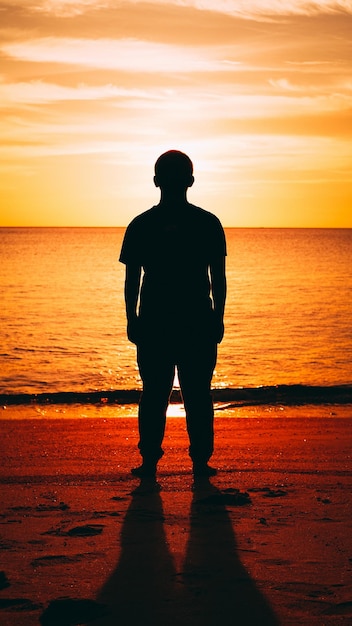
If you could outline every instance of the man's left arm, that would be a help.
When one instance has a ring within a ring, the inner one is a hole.
[[[124,288],[127,322],[127,331],[128,339],[133,343],[137,344],[139,339],[139,321],[137,313],[137,308],[140,289],[141,269],[140,265],[138,263],[132,264],[127,263],[126,266],[125,289]]]
[[[222,341],[224,333],[224,314],[227,288],[226,281],[226,272],[225,268],[226,260],[226,256],[219,256],[212,260],[210,264],[210,272],[212,296],[214,307],[216,338],[217,344]]]

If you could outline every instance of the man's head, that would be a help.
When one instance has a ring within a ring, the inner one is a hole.
[[[163,153],[157,160],[155,164],[155,171],[154,182],[156,186],[165,189],[186,189],[192,186],[194,181],[193,172],[193,164],[189,157],[185,154],[176,150],[170,150],[170,151]]]

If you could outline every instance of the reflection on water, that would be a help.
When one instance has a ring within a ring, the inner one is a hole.
[[[1,228],[0,233],[0,289],[5,295],[0,312],[0,325],[2,332],[0,393],[71,391],[79,392],[114,389],[133,389],[140,385],[135,358],[135,347],[127,341],[123,287],[124,268],[118,260],[124,229],[104,228]],[[352,274],[352,229],[233,229],[226,229],[228,249],[227,264],[228,294],[225,319],[226,333],[220,348],[213,383],[216,388],[285,384],[332,385],[351,383],[352,336],[350,331]]]
[[[270,606],[241,562],[237,551],[236,540],[229,515],[221,500],[214,506],[207,506],[200,502],[205,496],[221,494],[207,480],[194,485],[193,498],[190,511],[190,527],[186,551],[180,571],[176,571],[175,562],[165,536],[162,496],[158,489],[146,489],[143,484],[134,493],[121,530],[121,554],[115,570],[101,589],[98,599],[109,607],[109,616],[98,621],[99,626],[127,625],[150,626],[216,626],[222,623],[232,623],[241,626],[276,626],[278,622]]]

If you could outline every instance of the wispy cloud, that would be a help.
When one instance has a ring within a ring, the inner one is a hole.
[[[322,13],[330,13],[343,12],[352,13],[352,6],[350,0],[187,0],[180,2],[173,0],[175,4],[182,4],[182,6],[193,6],[199,9],[215,11],[231,15],[245,17],[280,15],[314,15]]]
[[[320,14],[345,13],[352,13],[352,6],[350,0],[168,0],[167,4],[180,8],[195,8],[199,10],[210,11],[249,19],[264,18],[271,16],[306,15],[308,16]],[[116,0],[23,0],[8,0],[7,5],[21,6],[36,12],[51,14],[62,17],[70,17],[80,15],[88,11],[116,8]],[[152,5],[166,5],[165,0],[124,0],[123,5],[147,4]]]
[[[115,107],[139,114],[148,112],[149,118],[158,117],[159,121],[166,120],[194,120],[198,122],[202,120],[261,119],[280,117],[305,116],[333,112],[340,112],[352,108],[351,84],[345,82],[333,93],[324,93],[320,87],[307,87],[301,84],[294,84],[288,78],[269,79],[267,87],[263,85],[260,93],[255,86],[236,85],[230,82],[218,84],[216,90],[203,87],[195,89],[189,84],[176,87],[157,87],[152,84],[143,89],[122,87],[113,83],[102,85],[89,85],[81,83],[75,86],[68,86],[38,81],[11,83],[0,83],[0,107],[5,108],[32,105],[44,106],[50,104],[86,102],[96,106],[94,110],[89,109],[89,114],[101,115],[102,102],[109,106],[111,116]],[[65,109],[62,114],[67,124],[69,111]],[[85,109],[81,109],[81,114],[84,118]]]
[[[3,52],[10,57],[33,62],[47,62],[119,70],[133,72],[146,72],[150,73],[161,72],[206,72],[227,71],[235,69],[240,63],[227,58],[227,49],[220,46],[214,48],[204,47],[197,48],[129,39],[100,39],[96,40],[67,38],[48,37],[5,44],[1,48]]]
[[[33,12],[35,12],[54,15],[60,17],[72,17],[80,15],[91,9],[99,10],[111,6],[111,0],[51,0],[7,0],[6,4],[8,7],[23,8]]]
[[[121,98],[136,99],[146,99],[151,98],[154,100],[158,98],[157,94],[149,95],[147,91],[135,89],[125,89],[111,84],[100,86],[91,86],[80,84],[75,87],[70,87],[37,81],[0,84],[0,107],[6,107],[10,104],[32,103],[45,104],[54,102],[73,101],[83,101],[87,100],[92,101]]]

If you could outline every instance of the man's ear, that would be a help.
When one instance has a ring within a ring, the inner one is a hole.
[[[157,176],[154,176],[153,180],[154,182],[154,184],[157,188],[160,187],[160,184],[159,184]]]
[[[189,185],[187,186],[192,187],[194,183],[194,179],[195,180],[193,175],[191,175],[189,181]]]

